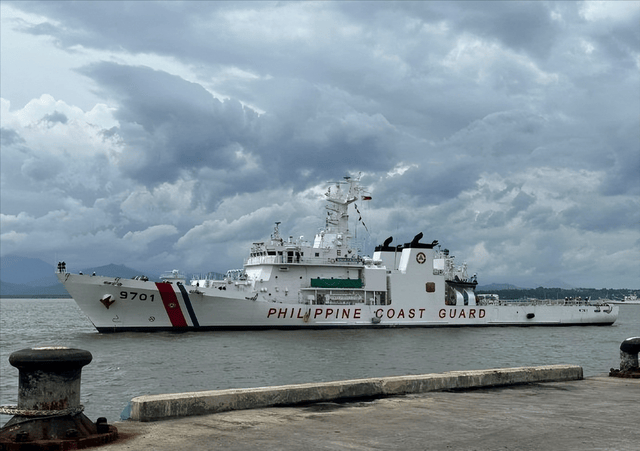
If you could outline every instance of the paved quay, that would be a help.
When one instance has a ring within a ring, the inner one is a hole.
[[[202,450],[437,450],[634,450],[640,449],[640,379],[620,379],[602,376],[556,382],[536,382],[492,388],[472,388],[392,396],[369,400],[355,400],[351,402],[324,402],[292,407],[271,407],[231,411],[150,422],[127,421],[116,423],[121,438],[116,442],[99,448],[108,451],[141,450],[167,451],[179,449]]]

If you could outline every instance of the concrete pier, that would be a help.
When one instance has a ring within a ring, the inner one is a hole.
[[[275,406],[287,406],[306,403],[329,402],[420,393],[442,390],[482,388],[537,382],[560,381],[581,379],[583,375],[582,368],[574,365],[552,365],[548,366],[447,372],[446,373],[361,379],[341,381],[243,389],[236,389],[142,396],[131,400],[131,420],[140,421],[153,421],[171,418]]]
[[[371,400],[341,403],[324,402],[294,407],[273,407],[235,411],[154,422],[129,421],[117,423],[121,438],[103,448],[108,451],[128,451],[142,449],[165,451],[187,448],[196,451],[221,449],[228,450],[448,450],[546,450],[583,451],[608,449],[622,451],[637,451],[640,441],[640,380],[611,378],[605,376],[559,382],[539,382],[488,388],[462,389],[393,396]]]

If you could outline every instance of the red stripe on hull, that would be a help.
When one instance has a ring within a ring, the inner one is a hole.
[[[173,327],[186,327],[188,326],[173,288],[172,284],[159,282],[161,283],[155,283],[159,291],[166,311]]]

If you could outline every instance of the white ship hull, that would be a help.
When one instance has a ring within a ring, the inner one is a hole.
[[[271,302],[247,299],[249,292],[206,288],[130,280],[64,273],[58,275],[80,308],[92,322],[99,332],[216,330],[263,329],[421,327],[609,325],[617,321],[618,307],[606,305],[590,305],[585,302],[570,301],[564,306],[564,301],[504,302],[498,305],[432,305],[422,302],[394,302],[390,305],[312,305],[295,302]],[[104,298],[114,302],[107,309]],[[161,294],[158,285],[165,285]]]
[[[228,271],[226,279],[193,278],[189,283],[175,270],[160,282],[137,279],[125,279],[67,273],[65,262],[58,265],[58,277],[75,301],[100,332],[163,330],[185,331],[190,330],[320,328],[391,327],[525,326],[610,325],[617,319],[618,307],[605,304],[590,304],[584,301],[540,301],[522,302],[486,301],[475,295],[476,278],[467,276],[466,264],[458,267],[447,249],[440,250],[437,241],[421,244],[422,232],[412,242],[390,247],[391,237],[376,249],[373,258],[359,255],[358,250],[350,246],[348,206],[358,200],[370,199],[355,179],[348,179],[326,193],[327,209],[326,229],[317,234],[313,243],[279,237],[278,222],[269,240],[254,243],[242,269]]]

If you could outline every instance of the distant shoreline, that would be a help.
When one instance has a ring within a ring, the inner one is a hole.
[[[72,299],[71,295],[57,295],[54,294],[50,295],[0,295],[0,299]]]

